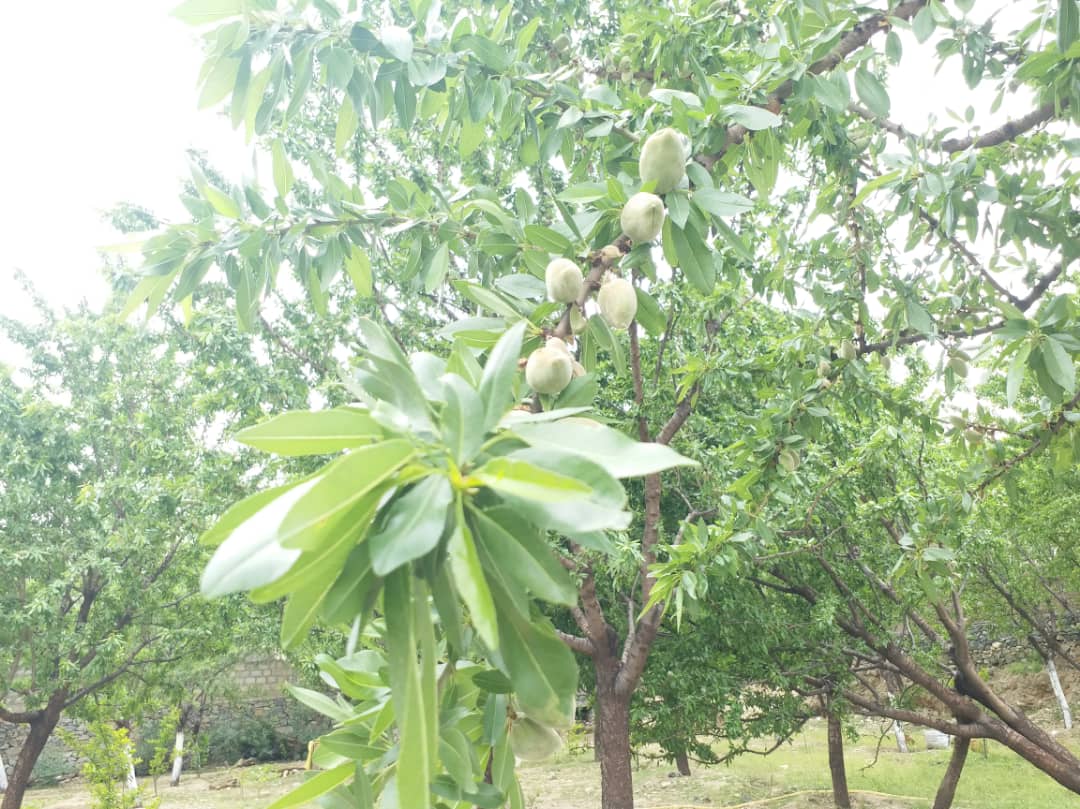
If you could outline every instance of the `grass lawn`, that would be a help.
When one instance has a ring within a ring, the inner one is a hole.
[[[690,778],[669,777],[673,766],[642,760],[634,778],[638,809],[722,809],[749,804],[745,809],[824,809],[831,806],[823,722],[815,722],[791,744],[766,757],[745,756],[729,766],[697,767]],[[849,786],[854,792],[855,806],[867,809],[928,809],[949,757],[949,751],[924,751],[919,732],[913,732],[915,753],[899,755],[889,735],[872,767],[878,736],[869,727],[856,743],[847,742],[846,757]],[[968,759],[954,805],[960,809],[1080,809],[1080,795],[1072,794],[1001,746],[989,743],[985,755],[977,741]],[[274,764],[237,769],[215,770],[187,776],[179,789],[162,786],[163,809],[260,809],[302,780],[298,774],[282,776],[288,765]],[[552,763],[522,766],[520,773],[530,809],[600,809],[599,771],[590,753],[565,754]],[[76,783],[61,788],[31,790],[23,809],[89,809],[85,791]],[[1069,744],[1080,748],[1080,732],[1074,731]]]

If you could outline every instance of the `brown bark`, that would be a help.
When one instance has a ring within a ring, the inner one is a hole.
[[[634,804],[629,733],[630,699],[628,695],[619,695],[614,688],[614,676],[605,684],[598,684],[597,703],[598,722],[596,731],[601,771],[601,809],[633,809]]]
[[[675,762],[680,776],[690,776],[691,774],[690,765],[687,753],[683,748],[674,753]]]
[[[957,736],[954,740],[953,752],[948,767],[936,794],[932,809],[950,809],[970,745],[970,739]]]
[[[834,805],[839,809],[851,809],[851,802],[847,784],[845,764],[843,754],[843,737],[841,724],[839,719],[830,709],[827,716],[828,729],[827,733],[828,743],[828,757],[832,786]]]
[[[53,694],[48,703],[29,723],[29,732],[17,756],[6,791],[0,804],[0,809],[20,809],[25,792],[29,785],[33,769],[60,718],[66,694],[62,691]]]

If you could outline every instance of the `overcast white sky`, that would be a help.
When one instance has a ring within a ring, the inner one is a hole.
[[[6,3],[4,10],[5,42],[0,51],[2,118],[0,137],[5,192],[0,197],[0,313],[17,314],[25,305],[12,280],[15,267],[27,272],[47,298],[62,307],[86,298],[97,306],[106,292],[98,272],[97,247],[117,241],[117,235],[101,222],[100,213],[119,201],[137,202],[168,218],[184,218],[176,193],[186,172],[185,148],[205,148],[219,167],[236,178],[250,162],[250,149],[216,112],[196,110],[195,84],[201,62],[201,48],[193,30],[168,15],[178,0],[63,0],[51,3]],[[925,130],[931,112],[943,123],[946,107],[961,111],[970,103],[986,108],[988,92],[973,93],[961,82],[958,57],[950,61],[936,78],[930,71],[932,41],[920,46],[907,34],[903,37],[905,58],[892,83],[892,117],[917,132]],[[1004,105],[991,123],[1000,123],[1009,111],[1024,113],[1031,103],[1026,97]],[[1006,0],[978,4],[979,18]]]
[[[186,147],[209,149],[223,165],[232,163],[238,173],[248,148],[217,114],[197,111],[195,86],[202,54],[193,30],[168,15],[179,0],[61,0],[57,2],[13,2],[4,4],[5,43],[0,50],[0,152],[3,156],[4,193],[0,195],[0,312],[17,315],[24,303],[13,282],[13,269],[20,268],[57,305],[74,305],[85,297],[97,306],[106,291],[98,272],[97,247],[117,241],[117,234],[101,222],[101,212],[120,200],[141,203],[165,216],[183,217],[176,193],[186,170]]]

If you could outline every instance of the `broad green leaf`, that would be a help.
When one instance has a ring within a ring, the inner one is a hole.
[[[592,491],[588,485],[565,475],[534,466],[525,460],[504,456],[491,459],[472,473],[471,477],[497,492],[543,503],[554,503],[586,499]]]
[[[483,65],[498,73],[506,70],[511,65],[511,58],[504,48],[485,37],[477,35],[470,34],[459,38],[455,42],[455,47],[462,50],[471,50]]]
[[[437,544],[444,530],[448,508],[453,496],[452,486],[442,474],[434,474],[426,477],[394,501],[385,509],[380,526],[366,541],[369,546],[374,570],[377,575],[383,576],[403,565],[430,552]]]
[[[932,34],[935,27],[935,23],[933,15],[929,5],[922,8],[915,16],[912,21],[912,30],[916,39],[920,44],[926,41]]]
[[[657,337],[663,334],[667,325],[667,319],[656,300],[650,294],[639,287],[635,287],[635,291],[638,301],[638,306],[635,319],[650,335]]]
[[[573,247],[571,241],[561,234],[547,227],[539,225],[527,225],[524,229],[525,236],[529,243],[539,247],[547,252],[562,255],[570,253]]]
[[[507,330],[499,339],[490,352],[484,367],[479,387],[479,393],[484,411],[482,432],[486,433],[494,427],[512,406],[514,399],[512,384],[517,372],[523,338],[527,322],[522,320]]]
[[[445,280],[450,264],[448,243],[444,242],[432,254],[424,274],[424,283],[425,291],[432,292],[439,288]]]
[[[353,246],[345,260],[345,266],[358,295],[362,298],[370,298],[373,294],[373,280],[370,260],[366,252],[358,246]]]
[[[708,248],[700,243],[702,238],[692,227],[684,230],[671,226],[670,231],[676,252],[678,266],[683,272],[686,277],[699,292],[706,295],[710,294],[715,284],[715,269],[710,261],[704,264],[700,261],[701,247],[707,254]],[[665,226],[665,238],[668,233]]]
[[[354,773],[354,763],[350,761],[339,765],[334,768],[320,773],[311,778],[292,791],[270,805],[267,809],[285,809],[306,804],[318,797],[323,795],[349,779]]]
[[[701,210],[714,215],[722,217],[737,215],[754,209],[754,202],[745,196],[712,188],[699,188],[694,191],[692,199]]]
[[[245,9],[245,0],[187,0],[172,10],[171,15],[191,25],[203,25],[220,21],[243,13]]]
[[[1040,347],[1046,369],[1053,380],[1068,394],[1074,393],[1076,388],[1076,377],[1075,368],[1072,358],[1060,342],[1052,337],[1048,337]]]
[[[398,26],[389,25],[380,29],[379,36],[380,42],[390,55],[403,62],[407,62],[411,59],[413,52],[413,42],[412,37],[408,30]]]
[[[778,115],[762,107],[734,104],[723,107],[723,112],[734,122],[741,125],[750,130],[760,130],[778,126],[782,120]]]
[[[204,198],[209,202],[216,212],[231,219],[238,220],[241,218],[241,212],[237,203],[230,195],[211,185],[207,184],[200,188]]]
[[[471,522],[475,541],[481,544],[490,558],[521,587],[531,591],[534,596],[550,602],[572,606],[576,604],[578,595],[577,586],[557,560],[540,532],[505,508],[482,510],[473,508],[471,512]]]
[[[454,288],[479,305],[499,315],[512,319],[518,318],[521,316],[517,309],[496,292],[484,286],[462,280],[453,282]]]
[[[887,117],[890,110],[890,99],[885,87],[877,77],[863,66],[856,68],[855,77],[855,84],[857,95],[871,112],[880,117]]]
[[[291,456],[326,454],[369,444],[382,438],[383,431],[367,412],[349,408],[338,408],[324,411],[290,411],[254,426],[241,430],[235,437],[237,441],[260,450]]]
[[[590,419],[575,417],[545,424],[526,424],[515,427],[513,431],[531,445],[556,449],[585,457],[603,467],[616,478],[643,476],[678,466],[697,465],[696,461],[689,459],[667,446],[636,441],[623,433]]]
[[[934,323],[927,309],[918,301],[913,298],[907,298],[905,302],[907,321],[909,326],[922,333],[927,334],[933,333],[934,329]]]

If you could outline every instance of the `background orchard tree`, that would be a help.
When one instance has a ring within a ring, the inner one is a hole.
[[[79,714],[86,699],[106,699],[113,690],[132,692],[140,684],[160,684],[179,661],[204,660],[243,649],[268,649],[279,617],[238,600],[210,604],[197,597],[198,580],[207,555],[195,542],[210,516],[245,491],[252,464],[239,453],[226,451],[223,430],[261,416],[264,407],[280,408],[307,401],[308,387],[279,365],[277,373],[250,360],[229,341],[237,333],[231,318],[214,323],[215,311],[209,303],[180,334],[175,323],[152,331],[120,323],[118,300],[102,316],[81,310],[63,318],[52,312],[27,289],[33,321],[0,320],[0,334],[22,361],[0,378],[0,525],[5,543],[0,559],[0,627],[0,721],[25,725],[28,732],[3,799],[3,809],[18,808],[36,760],[63,713]],[[130,714],[112,718],[131,723],[145,700],[129,701]],[[233,371],[231,388],[223,390],[215,372]]]
[[[359,325],[365,345],[348,380],[359,407],[282,416],[240,438],[272,452],[344,453],[318,473],[242,502],[207,537],[221,546],[203,582],[208,593],[250,589],[266,600],[288,595],[286,639],[298,640],[317,617],[360,628],[379,604],[392,699],[372,715],[372,647],[324,663],[327,675],[353,703],[322,704],[336,720],[360,723],[370,742],[383,743],[391,710],[401,729],[398,764],[416,775],[404,782],[378,762],[357,765],[345,746],[301,795],[364,806],[380,790],[391,805],[429,806],[428,785],[451,802],[518,802],[503,731],[567,721],[574,668],[552,639],[593,660],[605,808],[630,807],[629,706],[667,606],[684,585],[657,588],[652,565],[667,560],[681,520],[721,509],[711,466],[742,467],[726,486],[739,502],[717,524],[771,541],[763,515],[787,507],[786,521],[813,511],[813,496],[788,482],[817,443],[849,419],[830,415],[851,384],[867,403],[892,396],[886,361],[909,346],[929,346],[943,361],[918,378],[951,394],[966,375],[972,339],[993,335],[977,362],[1008,369],[1011,391],[1033,375],[1043,396],[1024,416],[1024,449],[968,456],[967,480],[1008,476],[1029,453],[1066,429],[1075,404],[1076,305],[1068,296],[1077,243],[1073,141],[1062,132],[1077,110],[1076,0],[1023,8],[1015,32],[988,20],[970,4],[912,1],[877,9],[838,3],[783,7],[692,3],[669,10],[636,3],[541,5],[417,2],[385,6],[189,0],[176,13],[208,29],[203,104],[225,103],[233,123],[268,152],[265,181],[213,182],[197,170],[187,203],[194,221],[158,232],[144,245],[147,269],[132,302],[187,301],[213,266],[225,272],[242,327],[254,328],[267,297],[287,277],[299,283],[315,311],[333,314],[341,276],[375,306],[376,320]],[[889,119],[892,79],[910,60],[937,61],[1022,108],[1006,123],[991,100],[959,126],[916,131]],[[724,375],[734,358],[728,320],[751,301],[800,316],[740,377]],[[745,410],[739,446],[709,446],[693,435],[703,403],[718,392],[765,381],[753,393],[768,405]],[[616,540],[631,544],[637,567],[614,618],[596,593]],[[490,721],[467,729],[472,752],[434,719],[440,700],[483,711]],[[674,441],[704,468],[667,474],[702,497],[677,514],[659,473],[682,460],[665,448]],[[492,667],[478,697],[452,678],[453,661],[478,651]],[[528,604],[528,594],[569,607],[577,629],[557,634]],[[582,267],[582,290],[572,282],[547,277],[551,260],[563,258]],[[523,353],[533,359],[531,396],[516,370]],[[655,204],[637,193],[662,193],[666,215],[655,233]],[[526,582],[509,574],[530,558],[539,573]],[[456,591],[468,607],[468,632],[459,623]],[[965,429],[992,435],[979,413]],[[627,601],[639,610],[623,625]]]

